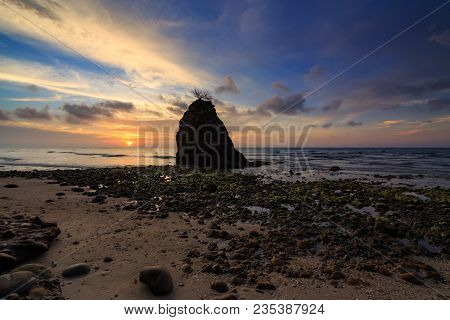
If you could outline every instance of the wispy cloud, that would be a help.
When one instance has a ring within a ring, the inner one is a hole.
[[[214,90],[216,94],[229,93],[239,93],[240,90],[239,89],[232,77],[230,75],[226,75],[224,79],[222,84],[216,87]]]
[[[447,29],[443,31],[444,32],[433,34],[430,38],[430,40],[439,44],[447,46],[450,46],[450,29]]]
[[[309,70],[304,76],[304,79],[308,81],[311,81],[316,79],[323,75],[324,71],[323,67],[319,65],[313,65]]]

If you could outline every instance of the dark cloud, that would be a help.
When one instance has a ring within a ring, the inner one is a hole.
[[[98,106],[97,107],[109,109],[127,112],[133,111],[134,107],[133,103],[117,101],[103,101],[105,102],[100,102],[95,104],[94,106]]]
[[[239,89],[236,84],[232,77],[228,75],[229,76],[225,76],[224,81],[222,85],[216,87],[214,90],[216,94],[219,94],[227,92],[232,93],[239,93]]]
[[[399,97],[403,96],[412,97],[420,97],[426,94],[434,93],[443,91],[450,90],[450,79],[439,79],[437,80],[425,81],[419,84],[405,84],[396,82],[388,81],[379,82],[370,88],[369,92],[374,95],[384,97]]]
[[[450,99],[430,99],[432,100],[428,100],[426,104],[427,110],[428,111],[433,111],[450,110]]]
[[[79,123],[88,122],[97,119],[98,117],[102,117],[113,118],[113,111],[101,107],[95,106],[89,106],[81,104],[63,104],[62,109],[67,113],[66,120],[67,122],[76,124]]]
[[[170,106],[166,108],[168,109],[167,110],[172,113],[176,115],[182,115],[184,114],[186,110],[184,110],[176,106]]]
[[[5,121],[10,120],[9,114],[6,111],[0,110],[0,121]]]
[[[263,113],[271,112],[275,114],[279,114],[282,113],[288,115],[296,115],[299,113],[304,113],[308,112],[312,110],[311,108],[306,108],[304,104],[305,102],[303,93],[296,93],[285,97],[279,96],[274,96],[265,101],[261,104],[257,106],[256,111],[265,114]]]
[[[308,73],[304,75],[304,79],[308,81],[314,80],[315,79],[321,76],[324,72],[323,68],[319,65],[314,65],[309,69]]]
[[[90,106],[83,104],[64,104],[62,108],[66,113],[66,121],[70,123],[76,124],[91,121],[101,117],[106,118],[113,118],[115,113],[119,111],[124,112],[130,112],[135,109],[132,103],[116,101],[103,101],[94,104]]]
[[[25,107],[23,108],[19,108],[14,111],[14,115],[19,118],[29,120],[51,120],[51,116],[49,112],[48,107],[46,107],[40,110],[38,110],[34,108]]]
[[[361,126],[362,124],[362,122],[353,121],[352,119],[352,121],[348,121],[346,124],[346,126],[352,127]]]
[[[328,123],[326,123],[322,125],[322,128],[327,129],[331,127],[332,127],[333,124],[330,122]]]
[[[334,100],[329,104],[321,108],[325,112],[333,112],[337,111],[340,107],[342,103],[342,100],[337,99],[335,100]]]
[[[25,88],[28,90],[32,92],[37,92],[39,89],[39,87],[33,84],[26,86]]]
[[[437,34],[433,34],[430,39],[432,41],[442,45],[449,46],[450,46],[450,29],[447,29],[442,32]]]
[[[33,0],[8,0],[6,1],[17,6],[23,9],[29,10],[34,12],[41,17],[46,18],[48,18],[54,20],[60,20],[60,19],[56,13],[47,7],[44,6]],[[50,3],[57,6],[59,6],[60,5],[53,2]]]
[[[162,113],[157,111],[151,110],[150,110],[145,111],[149,114],[159,117],[162,116]]]
[[[287,86],[282,83],[278,82],[274,82],[273,84],[272,82],[272,88],[273,88],[278,91],[282,93],[284,92],[285,93],[290,91],[290,90]]]

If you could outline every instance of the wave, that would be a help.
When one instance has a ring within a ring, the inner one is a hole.
[[[0,160],[9,161],[16,161],[23,160],[19,158],[5,157],[0,157]]]
[[[71,154],[85,156],[97,156],[110,158],[111,157],[126,157],[129,155],[121,154],[116,154],[98,153],[82,153],[78,152],[62,151],[49,151],[46,153],[54,153],[67,154]]]

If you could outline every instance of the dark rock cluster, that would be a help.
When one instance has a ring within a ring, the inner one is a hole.
[[[32,217],[21,214],[17,214],[10,216],[4,215],[0,216],[0,272],[5,271],[48,250],[50,243],[59,235],[60,231],[56,224],[42,221],[38,216]]]

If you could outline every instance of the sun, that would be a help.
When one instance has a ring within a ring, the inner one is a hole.
[[[125,141],[125,144],[129,147],[133,146],[133,141]]]

